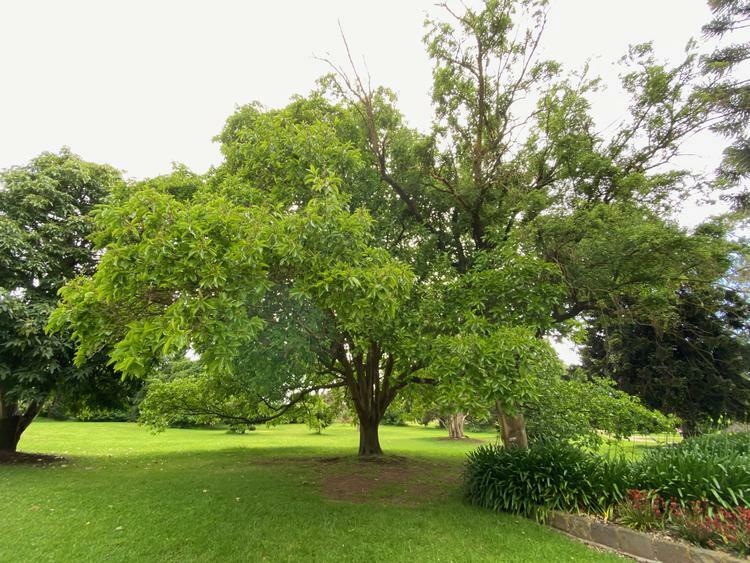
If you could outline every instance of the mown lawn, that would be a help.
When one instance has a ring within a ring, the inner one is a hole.
[[[679,443],[683,439],[676,433],[674,434],[654,434],[634,436],[628,439],[623,439],[605,438],[603,443],[598,450],[599,454],[609,457],[621,456],[631,460],[637,460],[643,457],[644,453],[656,447]]]
[[[463,454],[476,445],[442,440],[443,432],[437,429],[382,427],[381,442],[389,455],[383,463],[361,462],[354,457],[358,435],[352,426],[338,425],[317,436],[303,426],[289,425],[238,435],[207,429],[170,430],[157,436],[134,424],[56,422],[41,420],[34,423],[21,441],[20,450],[65,455],[68,461],[44,466],[0,466],[0,561],[222,561],[616,561],[614,556],[593,551],[533,522],[513,516],[495,514],[463,504],[458,486]],[[494,435],[472,435],[476,438],[494,440]]]

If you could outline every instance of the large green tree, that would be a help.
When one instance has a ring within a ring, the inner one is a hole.
[[[94,272],[96,256],[87,237],[91,228],[90,212],[122,178],[112,167],[86,163],[64,148],[59,154],[44,153],[25,166],[11,168],[0,173],[0,324],[0,450],[14,451],[23,432],[51,397],[66,397],[72,405],[96,400],[109,405],[119,399],[121,391],[104,354],[97,354],[79,368],[73,365],[74,345],[65,334],[47,335],[44,330],[57,300],[57,292],[68,280]]]
[[[649,44],[633,46],[623,60],[622,87],[631,96],[626,116],[607,136],[596,131],[587,96],[600,85],[584,71],[567,75],[556,62],[541,60],[536,56],[546,22],[546,2],[486,1],[480,9],[456,13],[446,6],[446,19],[429,22],[425,40],[434,64],[433,102],[436,116],[431,134],[421,136],[407,129],[392,108],[387,90],[370,90],[368,78],[334,64],[331,82],[343,100],[358,114],[364,130],[358,141],[386,187],[388,207],[378,197],[370,212],[393,231],[394,248],[430,277],[437,264],[449,266],[446,276],[465,280],[516,268],[520,257],[535,257],[548,266],[563,290],[561,295],[547,293],[548,300],[533,299],[539,286],[533,278],[519,279],[515,291],[490,286],[470,297],[474,315],[496,326],[499,320],[490,307],[504,306],[515,322],[532,328],[539,337],[551,331],[564,332],[586,312],[616,307],[628,298],[667,315],[672,293],[686,280],[714,276],[726,267],[731,249],[722,236],[700,231],[689,233],[672,220],[680,202],[700,185],[688,172],[668,168],[686,138],[710,124],[716,102],[704,95],[700,63],[694,51],[673,67],[657,61]],[[502,417],[507,426],[522,425],[522,420]],[[532,303],[533,316],[522,309]],[[417,246],[423,254],[411,259]]]
[[[588,339],[582,351],[584,369],[613,378],[621,389],[638,396],[649,406],[681,417],[685,434],[695,434],[703,423],[715,421],[722,417],[745,421],[750,413],[750,308],[744,295],[736,290],[716,283],[684,285],[675,293],[672,314],[668,317],[655,316],[648,311],[622,309],[593,316],[588,332]]]
[[[279,417],[319,388],[345,386],[360,420],[360,454],[380,454],[377,426],[389,404],[406,385],[433,384],[457,407],[478,398],[498,406],[510,444],[524,435],[522,406],[537,392],[540,374],[555,363],[544,337],[552,331],[566,332],[580,314],[634,299],[648,307],[665,307],[678,284],[724,270],[728,252],[723,238],[684,231],[669,219],[676,204],[694,185],[689,174],[666,167],[685,137],[706,125],[710,103],[693,88],[701,73],[695,56],[671,68],[656,61],[648,45],[631,49],[622,83],[630,96],[629,115],[608,137],[597,133],[587,97],[598,82],[536,57],[546,16],[544,2],[486,0],[479,9],[455,13],[446,7],[444,20],[428,22],[427,49],[434,62],[434,128],[425,134],[407,127],[390,90],[370,88],[368,78],[335,65],[316,92],[275,111],[253,104],[238,109],[219,136],[226,162],[203,179],[184,172],[131,187],[98,213],[97,245],[104,253],[96,273],[67,286],[53,325],[71,328],[79,343],[79,361],[110,346],[118,370],[145,377],[164,356],[192,349],[206,369],[158,386],[164,408],[252,423]]]

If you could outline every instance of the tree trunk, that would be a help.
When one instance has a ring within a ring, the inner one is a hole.
[[[524,415],[520,412],[515,415],[509,415],[503,410],[499,402],[496,402],[496,407],[499,420],[503,444],[505,448],[517,448],[528,449],[528,441]]]
[[[379,441],[379,420],[366,419],[360,418],[359,431],[359,445],[358,456],[379,456],[383,454]]]
[[[464,425],[467,414],[459,412],[457,413],[451,413],[446,424],[450,440],[451,439],[461,439],[465,438],[464,431]]]
[[[40,411],[44,403],[33,401],[28,404],[24,410],[15,402],[5,403],[2,392],[0,392],[0,451],[11,452],[16,452],[18,444],[22,434]]]
[[[18,443],[21,436],[21,416],[16,415],[0,418],[0,451],[11,452],[16,452]]]
[[[346,372],[345,378],[359,421],[360,444],[358,452],[359,456],[379,456],[383,454],[379,441],[379,424],[388,407],[396,396],[398,388],[391,385],[390,380],[394,362],[392,356],[388,356],[385,360],[385,365],[381,367],[383,353],[376,344],[371,344],[366,353],[353,356],[350,362],[344,353],[339,355]]]

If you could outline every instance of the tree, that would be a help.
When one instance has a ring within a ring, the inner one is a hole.
[[[598,376],[588,376],[579,369],[574,369],[564,377],[547,377],[538,395],[530,402],[524,405],[527,416],[529,441],[533,443],[552,440],[577,443],[593,448],[602,445],[602,432],[614,438],[625,438],[635,434],[647,434],[661,432],[674,432],[679,423],[678,419],[648,408],[642,404],[639,398],[616,388],[613,380]]]
[[[706,95],[715,103],[716,119],[712,129],[734,140],[732,145],[726,149],[720,171],[721,178],[732,186],[750,174],[750,140],[748,134],[748,123],[750,123],[750,80],[740,78],[738,69],[750,59],[750,42],[725,45],[715,50],[704,58],[704,70],[711,80],[705,89]],[[750,3],[746,0],[709,0],[709,5],[714,15],[714,19],[703,27],[704,35],[708,37],[723,37],[728,34],[746,29],[750,24]],[[741,194],[735,201],[742,209],[747,207],[746,194]]]
[[[53,320],[57,327],[72,323],[79,342],[79,360],[111,344],[115,368],[127,374],[146,375],[163,355],[193,349],[206,369],[159,388],[169,396],[169,404],[193,415],[215,416],[249,424],[277,419],[314,391],[347,385],[360,418],[362,455],[380,453],[376,426],[398,389],[406,385],[416,367],[394,359],[388,348],[398,312],[408,298],[413,280],[409,268],[369,244],[369,220],[365,213],[346,211],[347,198],[337,189],[338,180],[309,174],[302,184],[316,194],[295,212],[249,185],[222,184],[219,196],[212,185],[199,190],[182,202],[159,183],[149,183],[124,195],[123,199],[104,208],[96,219],[100,227],[96,240],[106,251],[93,278],[80,278],[63,290],[63,301],[70,306],[59,310]],[[389,368],[382,381],[372,382],[383,355]]]
[[[325,395],[315,395],[310,401],[306,401],[304,407],[303,418],[308,427],[316,433],[321,434],[323,430],[335,422],[337,416],[341,411],[341,407],[340,398],[330,392]]]
[[[661,305],[679,283],[723,269],[725,241],[704,234],[685,232],[668,219],[676,201],[692,187],[690,174],[665,168],[685,137],[706,125],[710,104],[694,90],[700,71],[694,55],[672,68],[657,62],[647,45],[631,49],[622,83],[631,97],[629,116],[607,139],[596,132],[586,97],[598,82],[583,75],[565,75],[557,63],[535,59],[545,20],[544,2],[488,1],[459,15],[446,8],[446,21],[430,21],[425,42],[434,63],[434,128],[428,135],[409,128],[395,106],[395,96],[385,88],[371,89],[367,78],[336,66],[317,91],[275,111],[253,104],[239,108],[219,136],[226,162],[186,190],[175,175],[136,186],[114,198],[97,216],[97,245],[104,253],[95,276],[77,280],[63,290],[63,303],[52,322],[56,328],[70,327],[79,344],[78,361],[109,347],[117,370],[145,377],[162,356],[194,349],[206,370],[159,387],[164,406],[251,423],[279,418],[319,389],[346,387],[360,421],[360,455],[381,454],[377,427],[388,406],[408,385],[433,384],[455,408],[478,397],[498,406],[510,442],[523,443],[523,403],[535,395],[540,374],[554,363],[545,335],[568,330],[579,315],[633,298],[651,306]]]
[[[64,148],[59,154],[44,153],[25,166],[8,169],[0,174],[0,290],[0,451],[15,451],[22,433],[51,397],[71,396],[71,403],[100,401],[104,404],[115,404],[121,399],[123,390],[118,386],[104,354],[92,355],[90,361],[80,367],[73,366],[73,344],[65,334],[52,336],[45,334],[46,323],[57,299],[56,292],[67,281],[93,272],[97,258],[87,238],[91,225],[89,213],[121,179],[119,173],[110,167],[84,162]]]
[[[667,168],[685,138],[709,125],[713,105],[701,92],[701,68],[695,52],[673,67],[658,63],[649,44],[632,47],[624,59],[623,87],[631,98],[628,115],[607,137],[597,132],[589,111],[588,95],[599,83],[584,72],[566,75],[557,63],[536,58],[546,21],[545,2],[485,1],[477,11],[470,8],[459,14],[446,5],[446,21],[430,20],[425,41],[434,64],[433,79],[434,126],[431,135],[421,136],[404,126],[386,90],[370,88],[368,78],[334,64],[330,83],[343,101],[359,115],[364,131],[357,140],[392,197],[373,196],[372,214],[383,226],[396,253],[413,263],[419,277],[430,278],[440,265],[440,276],[459,279],[516,267],[511,257],[534,257],[551,267],[565,293],[543,300],[529,299],[536,286],[523,279],[514,292],[487,291],[473,298],[474,317],[487,316],[491,326],[507,322],[532,328],[538,338],[551,331],[567,332],[571,321],[587,312],[615,306],[625,298],[636,299],[645,306],[667,308],[670,295],[683,281],[717,274],[727,263],[726,243],[702,232],[688,233],[669,219],[694,182],[687,172]],[[500,414],[504,426],[523,439],[523,418]],[[512,313],[498,320],[490,313],[499,301]],[[529,316],[518,304],[532,303]],[[464,324],[460,315],[451,320]]]
[[[685,434],[690,435],[697,433],[701,423],[725,417],[745,419],[750,411],[750,342],[748,338],[750,307],[744,297],[734,289],[715,284],[685,285],[676,292],[674,315],[666,319],[650,316],[643,310],[632,316],[623,311],[618,314],[601,314],[593,318],[588,333],[588,340],[582,354],[586,371],[610,375],[622,390],[640,397],[647,406],[680,416]]]

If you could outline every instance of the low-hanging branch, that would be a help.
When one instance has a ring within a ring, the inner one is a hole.
[[[259,396],[258,400],[271,410],[275,410],[275,413],[268,415],[260,415],[251,417],[235,413],[231,414],[221,409],[211,408],[208,406],[198,407],[194,405],[186,406],[181,409],[183,414],[191,416],[209,416],[238,422],[250,425],[268,423],[281,417],[315,391],[338,388],[345,386],[345,382],[335,382],[330,384],[314,386],[301,390],[291,399],[282,405],[274,405],[264,397]]]

